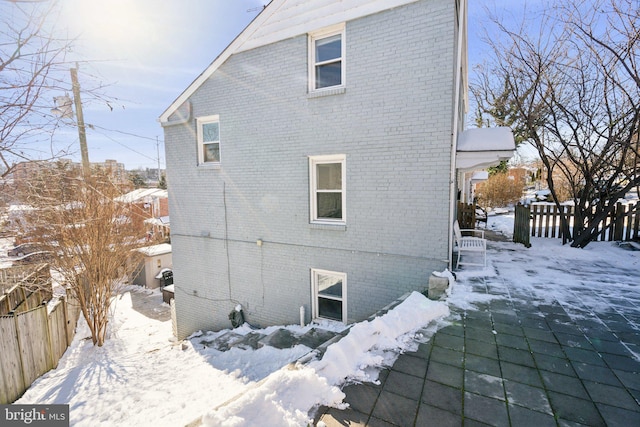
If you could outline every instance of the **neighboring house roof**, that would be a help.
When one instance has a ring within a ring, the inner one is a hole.
[[[170,217],[168,216],[164,216],[156,218],[151,218],[144,221],[145,224],[160,226],[169,226],[170,224]]]
[[[333,25],[345,22],[407,4],[413,3],[419,0],[272,0],[263,10],[230,44],[209,66],[162,114],[158,119],[163,126],[185,122],[184,118],[174,122],[169,120],[201,85],[233,54],[263,46],[307,33]],[[187,106],[188,114],[191,108]]]
[[[154,245],[146,247],[139,248],[138,251],[144,255],[148,257],[162,255],[171,253],[172,249],[171,244],[164,243],[162,244]]]
[[[458,139],[456,158],[456,169],[466,170],[481,169],[491,166],[496,165],[501,161],[510,159],[514,154],[516,148],[512,130],[508,127],[498,127],[494,128],[474,128],[465,130]]]
[[[137,189],[123,195],[117,198],[116,197],[116,201],[128,203],[143,202],[149,200],[149,198],[167,198],[168,194],[167,190],[155,188],[140,188],[142,189]]]

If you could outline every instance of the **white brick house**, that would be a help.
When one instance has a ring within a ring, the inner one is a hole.
[[[456,196],[455,149],[466,106],[466,0],[273,0],[261,13],[159,118],[164,129],[172,229],[173,264],[178,335],[180,339],[199,329],[230,328],[229,313],[240,303],[247,322],[261,326],[300,322],[300,307],[304,307],[306,322],[319,317],[345,322],[361,321],[407,291],[425,289],[431,272],[450,266],[453,211]]]

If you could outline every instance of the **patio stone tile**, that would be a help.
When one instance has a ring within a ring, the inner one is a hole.
[[[509,405],[509,415],[512,426],[523,427],[555,427],[557,426],[555,418],[551,415],[538,412],[519,406]]]
[[[410,398],[415,398],[416,396],[420,396],[423,386],[423,379],[415,376],[393,370],[389,374],[382,391],[390,392],[402,396]]]
[[[499,346],[508,347],[523,350],[528,350],[529,346],[527,342],[523,336],[518,336],[500,333],[496,334],[496,341]]]
[[[511,363],[533,367],[535,366],[533,358],[531,354],[528,350],[523,350],[506,347],[499,347],[499,360],[509,362]]]
[[[462,388],[463,382],[463,371],[461,368],[436,362],[431,362],[428,367],[427,374],[427,379],[457,388]]]
[[[619,337],[617,336],[604,325],[590,327],[586,328],[582,328],[584,333],[589,339],[592,343],[596,340],[615,342],[619,342]]]
[[[587,390],[592,401],[605,404],[610,406],[622,408],[633,411],[640,411],[640,407],[633,397],[629,393],[626,389],[609,385],[601,384],[585,380],[584,385]]]
[[[517,317],[513,323],[509,323],[497,322],[494,323],[494,330],[499,333],[495,336],[499,335],[508,334],[511,336],[522,337],[525,335],[524,334],[521,327],[518,322]]]
[[[640,372],[640,362],[632,358],[613,354],[603,353],[602,356],[607,365],[613,369],[631,372]]]
[[[415,426],[427,426],[436,424],[440,427],[460,427],[462,424],[462,420],[461,416],[436,407],[424,404],[421,404],[418,411]]]
[[[589,380],[598,383],[622,387],[622,384],[615,374],[614,371],[607,367],[591,365],[582,362],[572,361],[571,363],[579,378],[583,380]]]
[[[433,342],[429,341],[425,343],[420,343],[417,350],[413,352],[407,354],[425,359],[428,359],[431,353],[432,347],[432,343]]]
[[[580,348],[562,347],[566,355],[570,360],[580,362],[587,363],[592,365],[601,366],[606,366],[601,356],[597,351],[593,350],[588,350]]]
[[[619,331],[615,333],[619,339],[626,343],[636,344],[640,344],[640,337],[638,331],[629,331],[621,332]]]
[[[500,400],[505,400],[503,381],[499,376],[495,376],[469,371],[465,371],[464,382],[464,388],[465,392],[470,392]]]
[[[616,407],[605,405],[600,403],[596,403],[596,406],[606,421],[608,426],[613,427],[627,427],[640,425],[640,412],[636,411],[632,411]]]
[[[426,380],[424,386],[422,396],[422,403],[439,408],[458,415],[462,415],[462,390],[432,381]]]
[[[521,326],[524,328],[541,330],[542,331],[551,331],[546,321],[543,316],[537,317],[539,316],[533,317],[522,317],[521,315],[520,320]]]
[[[454,366],[461,367],[463,366],[464,358],[464,352],[445,348],[441,347],[435,346],[431,352],[430,361],[433,362],[438,362]]]
[[[557,341],[556,337],[550,330],[544,329],[539,329],[526,327],[522,327],[525,336],[529,339],[533,339],[547,342],[556,343]]]
[[[413,425],[415,417],[417,413],[419,402],[408,398],[391,393],[383,389],[380,395],[371,416],[395,425],[406,426]]]
[[[535,353],[539,353],[550,356],[559,357],[564,357],[565,355],[560,345],[556,343],[554,343],[532,339],[528,340],[531,351]]]
[[[468,353],[474,354],[480,356],[488,357],[498,359],[497,347],[495,343],[489,342],[484,342],[476,340],[470,339],[465,340],[465,348]]]
[[[571,323],[571,319],[567,315],[566,319],[564,318],[560,321],[550,321],[548,319],[548,324],[551,330],[555,333],[555,332],[571,334],[576,335],[583,335],[583,332],[575,325]]]
[[[401,372],[421,378],[424,378],[427,370],[428,360],[423,358],[416,357],[410,354],[406,353],[400,355],[395,362],[392,368],[392,371],[397,371]]]
[[[462,324],[458,324],[454,325],[450,325],[440,329],[438,329],[437,333],[440,334],[445,334],[463,337],[465,333],[465,332],[464,328]]]
[[[625,371],[619,370],[614,368],[613,370],[616,375],[625,386],[631,389],[638,390],[640,391],[640,373],[636,373]]]
[[[603,353],[613,354],[625,356],[630,356],[630,352],[621,342],[617,342],[605,341],[600,340],[598,341],[594,341],[592,345],[598,352]]]
[[[475,355],[471,354],[467,354],[465,358],[465,362],[464,366],[466,370],[469,370],[490,375],[496,376],[500,376],[500,365],[498,360],[490,358]]]
[[[539,369],[571,376],[575,374],[574,370],[568,359],[563,357],[561,358],[534,353],[533,356]]]
[[[587,425],[573,421],[565,420],[560,418],[557,420],[558,422],[559,427],[592,427]]]
[[[549,392],[550,403],[556,417],[570,421],[577,422],[586,426],[598,427],[606,425],[599,413],[594,404],[590,401],[559,393]]]
[[[552,415],[551,407],[545,391],[544,389],[509,380],[505,380],[504,382],[507,398],[510,405],[516,405],[528,408],[535,411]]]
[[[507,312],[500,312],[492,311],[492,318],[494,325],[494,327],[497,331],[498,329],[515,334],[521,333],[520,328],[519,319],[515,311],[511,310],[513,311]]]
[[[492,426],[489,424],[483,423],[479,421],[474,420],[469,418],[464,418],[464,427],[483,427]]]
[[[560,332],[556,332],[555,335],[558,341],[562,346],[574,348],[577,347],[583,349],[589,350],[593,350],[594,348],[584,335],[580,335],[568,334]]]
[[[434,347],[435,346],[457,350],[462,350],[464,346],[464,339],[462,336],[458,336],[443,334],[436,333],[432,339]]]
[[[372,412],[375,403],[380,393],[378,388],[369,386],[368,384],[355,384],[344,387],[342,390],[346,395],[345,402],[349,404],[351,409],[361,413],[368,414]]]
[[[539,371],[546,389],[549,390],[584,399],[589,399],[589,395],[587,393],[580,380],[575,377],[563,375],[546,371]]]
[[[537,387],[542,387],[542,383],[538,371],[533,368],[501,361],[502,374],[503,378]]]
[[[468,327],[466,329],[465,340],[475,340],[483,342],[491,343],[495,343],[495,335],[492,328],[480,328]]]
[[[494,399],[476,394],[465,392],[464,397],[464,408],[465,426],[468,425],[465,419],[469,418],[494,426],[500,427],[504,426],[506,427],[510,426],[509,422],[506,403],[503,401]]]

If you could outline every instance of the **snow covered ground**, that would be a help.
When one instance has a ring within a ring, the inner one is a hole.
[[[312,419],[308,412],[320,404],[341,407],[344,396],[339,387],[349,381],[376,381],[379,367],[391,365],[398,353],[415,348],[416,341],[428,339],[429,331],[446,323],[449,305],[473,308],[474,303],[492,296],[472,294],[470,282],[476,276],[501,276],[518,277],[518,285],[529,292],[545,291],[568,304],[580,304],[574,287],[606,282],[611,292],[618,292],[621,299],[630,288],[612,286],[618,271],[640,277],[640,252],[625,250],[610,242],[593,243],[583,250],[563,247],[558,239],[532,239],[532,249],[511,243],[492,243],[487,269],[461,271],[446,302],[433,302],[415,292],[383,317],[353,325],[346,337],[329,347],[322,359],[311,359],[307,364],[290,364],[309,352],[309,348],[299,345],[289,349],[261,348],[256,350],[235,348],[225,353],[201,345],[198,337],[181,343],[172,340],[171,321],[158,316],[145,316],[134,308],[142,302],[160,311],[168,309],[159,292],[139,288],[118,298],[108,342],[100,349],[92,346],[86,326],[81,321],[74,341],[56,368],[38,379],[17,403],[66,403],[70,405],[71,424],[75,426],[182,426],[203,416],[203,424],[214,426],[303,426]],[[589,270],[589,283],[585,284],[584,276],[567,274],[548,267],[558,262],[568,265],[599,266]],[[510,234],[514,217],[507,215],[489,216],[488,228]],[[295,333],[305,332],[300,326],[288,326]],[[526,271],[537,271],[535,279],[527,275]],[[207,332],[213,338],[221,333]],[[597,301],[593,300],[593,310],[597,310]]]

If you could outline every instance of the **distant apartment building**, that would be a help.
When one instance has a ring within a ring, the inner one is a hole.
[[[15,188],[19,188],[27,183],[32,181],[44,170],[49,170],[62,164],[73,174],[81,175],[82,171],[82,167],[81,163],[73,162],[68,159],[59,159],[55,161],[31,161],[21,162],[15,165],[10,175],[9,180]],[[104,171],[111,177],[114,184],[120,185],[124,185],[129,183],[128,175],[125,169],[125,165],[114,160],[105,160],[105,162],[97,162],[91,163],[92,170],[97,170]]]

